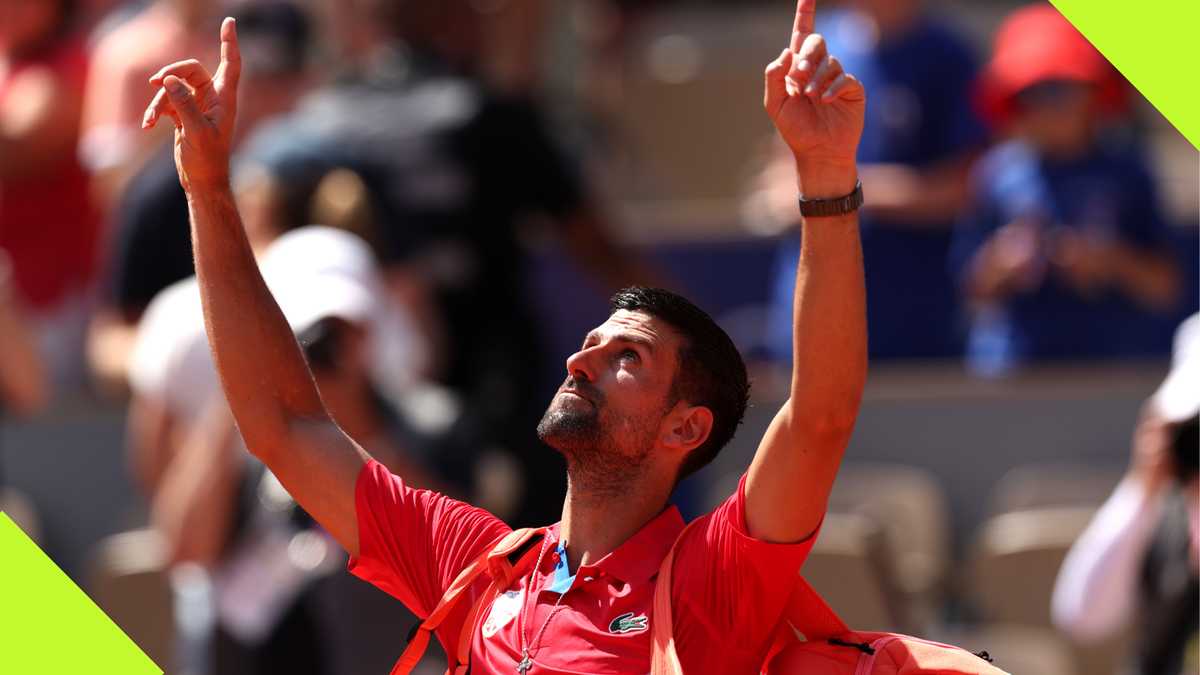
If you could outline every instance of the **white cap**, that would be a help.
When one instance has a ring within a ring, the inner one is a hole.
[[[260,265],[265,280],[292,327],[297,332],[302,331],[323,318],[336,317],[360,323],[372,315],[372,303],[382,301],[382,282],[371,250],[359,237],[346,231],[320,226],[308,226],[285,233],[273,242],[262,257]]]
[[[1180,422],[1186,420],[1200,412],[1200,314],[1195,314],[1183,322],[1176,331],[1170,372],[1152,398],[1157,411],[1168,422]]]
[[[324,318],[341,318],[366,328],[368,333],[371,372],[386,394],[406,388],[412,382],[426,351],[405,308],[393,301],[387,292],[372,251],[360,237],[347,231],[323,226],[307,226],[286,233],[273,242],[261,258],[260,265],[264,278],[294,332],[302,332]]]

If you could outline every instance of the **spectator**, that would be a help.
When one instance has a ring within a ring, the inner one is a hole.
[[[164,288],[193,274],[191,245],[186,198],[176,175],[171,146],[162,146],[128,183],[112,214],[114,248],[103,305],[94,318],[89,332],[89,360],[94,375],[111,389],[124,389],[128,359],[138,320],[152,298]],[[249,137],[260,122],[289,110],[311,85],[313,77],[307,61],[310,47],[310,24],[307,15],[291,2],[267,0],[245,4],[234,10],[246,49],[244,79],[255,95],[246,98],[241,110],[238,142]]]
[[[36,413],[45,405],[48,395],[43,366],[33,337],[17,304],[12,281],[11,266],[4,252],[0,249],[0,413],[11,413],[24,416]],[[0,461],[0,490],[4,485],[3,464]]]
[[[82,125],[78,148],[79,156],[94,176],[93,193],[106,211],[113,207],[126,182],[169,138],[167,133],[141,134],[140,127],[146,97],[154,93],[147,81],[163,64],[193,57],[205,60],[216,55],[210,42],[198,38],[215,30],[219,16],[214,12],[218,4],[205,0],[151,0],[145,7],[100,37],[92,52],[91,75],[84,99]]]
[[[72,3],[65,0],[4,0],[0,2],[0,246],[11,259],[13,284],[18,304],[27,311],[48,370],[55,384],[73,384],[82,373],[82,336],[87,310],[89,289],[95,272],[98,234],[97,218],[87,192],[87,176],[76,160],[75,153],[87,63],[81,40],[71,32]]]
[[[136,361],[138,406],[158,405],[169,410],[182,410],[185,396],[192,402],[190,416],[174,415],[173,428],[181,429],[180,442],[159,450],[162,459],[161,479],[150,479],[155,525],[166,534],[174,563],[197,562],[211,569],[218,620],[213,658],[214,673],[327,672],[328,649],[317,639],[319,615],[311,584],[334,568],[332,548],[325,554],[324,541],[264,468],[244,452],[223,401],[205,342],[196,283],[192,278],[169,289],[152,305],[143,327]],[[392,417],[370,380],[377,367],[375,343],[405,340],[381,318],[390,315],[371,251],[354,235],[322,227],[305,227],[280,237],[265,248],[261,264],[275,296],[300,338],[323,397],[341,427],[380,448],[386,464],[415,474],[417,482],[431,484],[401,451]],[[298,541],[312,554],[308,565],[288,553]],[[261,574],[266,568],[274,570],[268,584]]]
[[[1072,548],[1059,574],[1052,601],[1054,623],[1083,643],[1104,639],[1131,625],[1136,626],[1130,673],[1137,675],[1178,675],[1197,672],[1200,662],[1196,647],[1200,640],[1200,579],[1197,572],[1200,559],[1200,482],[1197,451],[1200,404],[1200,315],[1194,315],[1179,328],[1171,372],[1147,405],[1134,437],[1133,455],[1128,473]]]
[[[962,353],[952,323],[957,310],[955,294],[944,264],[949,249],[954,221],[965,203],[967,166],[986,141],[984,128],[970,106],[970,88],[976,76],[976,57],[955,29],[925,10],[922,0],[852,0],[843,9],[826,14],[822,31],[848,71],[855,72],[871,93],[858,160],[866,201],[861,223],[864,267],[872,271],[867,280],[869,348],[872,358],[922,358],[955,356]],[[790,359],[792,302],[800,244],[798,234],[788,236],[780,247],[773,290],[773,307],[768,328],[771,351],[780,359]],[[781,177],[771,189],[781,195],[791,225],[794,221],[796,188],[789,165],[770,174]],[[791,159],[782,152],[785,165]]]
[[[131,390],[129,442],[134,475],[151,493],[183,432],[193,424],[216,392],[218,386],[204,339],[196,280],[193,276],[169,286],[156,296],[140,321],[128,372]],[[268,135],[249,142],[239,154],[233,180],[250,241],[257,253],[265,253],[280,235],[308,223],[309,205],[321,182],[320,167],[289,162],[281,167],[277,147]],[[378,313],[379,338],[372,342],[372,371],[381,378],[380,387],[404,386],[411,372],[418,372],[426,348],[410,334],[402,309],[392,302],[390,311]],[[356,273],[374,278],[374,262],[362,243],[352,247],[336,240],[326,254],[328,265],[342,264],[362,271]],[[305,251],[311,260],[315,253]]]
[[[531,483],[516,521],[527,523],[552,521],[561,501],[558,458],[547,456],[532,432],[541,412],[537,406],[543,364],[529,362],[529,355],[539,353],[537,324],[528,305],[523,275],[527,259],[521,240],[531,223],[550,222],[572,256],[611,288],[649,276],[613,243],[574,166],[551,139],[537,111],[526,102],[498,98],[472,74],[478,62],[479,17],[465,0],[439,3],[366,4],[358,13],[341,12],[337,31],[359,38],[349,54],[358,71],[305,102],[280,135],[306,139],[307,146],[294,149],[299,156],[316,156],[354,168],[376,188],[387,210],[381,235],[389,267],[430,281],[445,330],[435,360],[443,365],[436,379],[455,397],[460,414],[439,433],[436,452],[441,472],[462,489],[469,491],[480,452],[490,447],[515,457]]]
[[[49,388],[35,339],[19,306],[13,286],[11,263],[4,251],[0,248],[0,422],[9,417],[29,416],[39,412],[47,402]],[[0,442],[0,510],[14,511],[6,486],[6,476],[3,446]],[[35,532],[27,521],[23,523],[19,513],[9,513],[27,534]]]
[[[983,76],[981,92],[989,113],[1012,137],[982,158],[972,178],[973,204],[958,229],[951,263],[970,313],[968,363],[976,372],[997,374],[1030,360],[1108,358],[1158,353],[1163,347],[1144,333],[1151,317],[1172,311],[1181,287],[1176,264],[1167,246],[1167,230],[1159,206],[1154,181],[1137,150],[1116,143],[1102,132],[1101,123],[1124,108],[1123,82],[1106,60],[1052,6],[1039,4],[1016,11],[999,29],[993,57]]]

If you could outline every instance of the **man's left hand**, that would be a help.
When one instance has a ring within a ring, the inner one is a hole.
[[[823,36],[814,32],[815,0],[799,0],[790,45],[766,68],[764,105],[773,122],[795,157],[802,189],[806,198],[829,198],[842,196],[853,190],[855,177],[855,159],[858,143],[863,129],[866,97],[862,84],[851,74],[845,73],[839,61],[828,53]]]

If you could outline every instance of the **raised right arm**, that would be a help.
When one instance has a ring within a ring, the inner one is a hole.
[[[306,362],[287,321],[260,274],[235,205],[229,183],[229,149],[234,126],[240,59],[233,20],[227,18],[221,28],[221,64],[213,78],[194,60],[169,65],[150,80],[161,88],[147,111],[143,126],[152,126],[164,113],[175,120],[175,156],[180,179],[187,194],[191,218],[194,255],[208,337],[224,392],[247,447],[268,466],[298,503],[335,537],[351,555],[358,555],[358,532],[355,510],[355,481],[369,455],[337,427],[322,402]]]

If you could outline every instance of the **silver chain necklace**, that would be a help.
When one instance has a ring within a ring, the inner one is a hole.
[[[535,655],[539,651],[542,637],[551,620],[558,611],[566,591],[561,593],[531,644],[527,642],[525,620],[529,597],[534,595],[534,605],[536,609],[536,597],[533,590],[534,579],[540,566],[550,538],[546,537],[543,542],[533,569],[527,582],[526,597],[519,614],[519,633],[521,640],[522,658],[515,668],[520,675],[524,675],[534,666],[530,652],[531,647]]]

